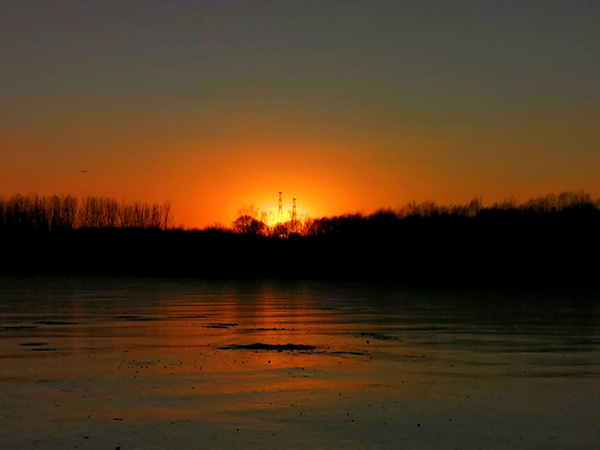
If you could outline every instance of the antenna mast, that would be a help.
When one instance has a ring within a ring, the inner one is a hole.
[[[295,225],[296,219],[297,221],[296,204],[296,198],[293,198],[292,216],[292,221]]]
[[[280,190],[279,192],[278,209],[277,222],[281,222],[283,219],[282,199],[282,193]]]

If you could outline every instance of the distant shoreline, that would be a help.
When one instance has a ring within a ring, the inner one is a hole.
[[[128,275],[221,278],[314,278],[328,280],[382,280],[405,283],[514,284],[579,285],[598,286],[600,243],[600,203],[584,192],[566,192],[557,196],[552,194],[518,205],[512,200],[484,208],[478,198],[465,205],[439,206],[432,202],[410,204],[398,211],[382,210],[367,216],[355,214],[282,223],[270,228],[256,216],[242,214],[229,229],[224,227],[199,230],[183,230],[170,227],[170,204],[119,203],[106,198],[88,198],[82,203],[70,196],[16,196],[0,202],[0,273],[28,274],[103,275]]]
[[[412,220],[394,233],[385,233],[381,230],[355,231],[317,236],[299,236],[286,239],[238,234],[220,231],[141,230],[131,229],[85,229],[48,232],[22,231],[0,233],[3,250],[0,263],[0,273],[19,274],[114,275],[226,278],[258,278],[262,277],[361,280],[378,280],[425,283],[494,284],[532,283],[537,284],[597,284],[600,218],[566,217],[534,218],[522,221],[493,221],[469,219],[452,224],[424,218]]]

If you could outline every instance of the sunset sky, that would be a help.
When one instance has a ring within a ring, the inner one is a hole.
[[[436,0],[329,0],[227,1],[1,0],[0,13],[0,197],[20,193],[94,195],[133,201],[172,202],[176,222],[192,227],[232,223],[239,209],[250,204],[276,212],[278,191],[284,192],[284,209],[291,210],[291,197],[298,198],[298,213],[316,216],[398,207],[411,200],[463,203],[478,195],[488,204],[514,194],[519,201],[549,193],[583,189],[600,198],[600,1],[596,0]]]

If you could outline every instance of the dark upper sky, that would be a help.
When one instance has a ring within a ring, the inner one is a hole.
[[[278,190],[284,190],[284,201],[297,196],[299,211],[316,215],[398,206],[411,199],[461,203],[476,195],[491,203],[514,193],[520,200],[554,191],[583,189],[600,196],[600,1],[402,1],[65,1],[3,1],[0,5],[0,137],[0,196],[21,192],[90,194],[137,200],[172,200],[178,219],[190,226],[232,221],[238,208],[250,202],[267,209],[276,208]]]

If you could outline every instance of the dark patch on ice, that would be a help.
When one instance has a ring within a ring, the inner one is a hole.
[[[360,333],[355,333],[354,335],[355,337],[368,338],[384,341],[393,340],[400,340],[400,338],[396,336],[384,334],[385,333],[371,332],[362,332]]]
[[[279,351],[277,352],[286,351],[312,351],[317,348],[314,346],[303,344],[275,344],[253,343],[255,344],[243,345],[231,345],[224,347],[219,348],[225,350],[258,350]]]
[[[330,352],[331,355],[335,355],[344,356],[348,355],[349,356],[364,356],[367,354],[363,352],[342,351],[337,351],[335,352]]]
[[[36,326],[2,326],[4,327],[0,327],[0,330],[5,331],[13,331],[30,330],[35,329],[38,327]]]
[[[78,322],[60,321],[38,321],[34,323],[45,325],[76,325],[80,324]]]
[[[150,317],[145,317],[133,315],[123,315],[119,316],[115,316],[115,318],[121,320],[137,322],[154,321],[158,321],[162,320],[160,318]]]
[[[278,328],[274,327],[272,328],[255,328],[254,331],[281,331],[288,330],[285,328]]]
[[[234,327],[238,325],[237,323],[211,323],[203,326],[206,328],[210,328],[223,329],[231,327]]]
[[[175,316],[171,316],[168,318],[175,319],[194,319],[205,318],[208,316],[204,315],[181,315],[183,316],[173,315]]]
[[[42,347],[40,348],[31,348],[30,351],[41,352],[48,352],[57,351],[57,349],[55,348],[50,348]]]
[[[29,347],[38,347],[48,345],[48,343],[42,342],[25,342],[27,343],[23,343],[19,344],[20,346]]]

